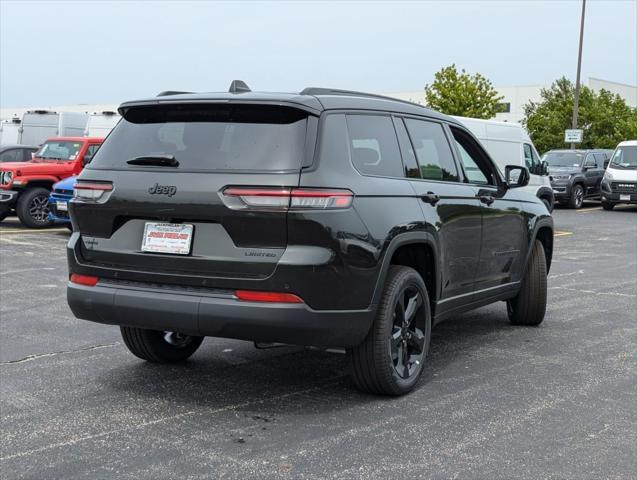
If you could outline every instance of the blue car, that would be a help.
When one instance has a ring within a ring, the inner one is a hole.
[[[48,205],[49,207],[49,219],[59,224],[64,224],[67,228],[72,229],[70,218],[68,212],[68,202],[73,196],[73,191],[77,178],[76,176],[71,176],[53,185],[53,189],[49,197]]]

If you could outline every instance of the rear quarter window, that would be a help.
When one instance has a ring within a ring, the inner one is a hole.
[[[362,174],[367,175],[394,177],[400,177],[404,176],[401,156],[395,131],[391,117],[387,116],[358,114],[346,115],[350,155],[355,168]]]
[[[179,163],[177,170],[208,171],[280,171],[299,170],[304,158],[308,114],[302,110],[281,106],[253,105],[169,105],[134,107],[127,112],[99,149],[90,165],[90,169],[109,169],[114,168],[141,169],[127,164],[128,160],[139,157],[156,155],[173,156]]]

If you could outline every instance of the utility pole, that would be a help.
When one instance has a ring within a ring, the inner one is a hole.
[[[575,88],[573,112],[572,123],[572,129],[577,129],[578,115],[579,102],[580,88],[580,78],[582,54],[583,38],[585,16],[585,12],[586,0],[582,0],[581,21],[580,28],[579,47],[577,67],[576,82]],[[570,147],[571,149],[575,149],[575,143],[571,142]]]

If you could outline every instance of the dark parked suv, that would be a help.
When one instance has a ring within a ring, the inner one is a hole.
[[[474,136],[457,121],[415,104],[361,93],[313,88],[294,94],[253,93],[234,81],[230,93],[168,95],[121,104],[122,119],[78,179],[70,209],[74,230],[68,245],[69,270],[68,303],[78,318],[120,326],[124,342],[134,355],[151,362],[175,362],[191,356],[207,336],[324,347],[345,347],[351,355],[354,384],[363,391],[399,395],[412,389],[423,369],[433,324],[495,301],[506,301],[512,324],[537,325],[543,321],[546,304],[546,278],[553,250],[553,221],[541,200],[516,188],[528,183],[528,171],[522,166],[508,167],[505,180]]]
[[[607,165],[614,150],[551,150],[541,158],[548,163],[551,182],[555,198],[561,205],[577,209],[581,207],[585,198],[599,198],[601,191],[601,182]]]

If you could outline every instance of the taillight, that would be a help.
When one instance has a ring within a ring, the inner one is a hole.
[[[70,275],[70,281],[73,283],[86,286],[94,286],[98,283],[99,279],[98,277],[94,276],[83,275],[74,273]]]
[[[339,189],[292,188],[288,187],[271,188],[265,187],[228,187],[222,191],[222,197],[227,207],[235,209],[244,209],[248,208],[276,210],[301,209],[342,209],[351,207],[353,194],[350,190]]]
[[[96,201],[100,199],[105,193],[111,191],[113,188],[112,184],[106,183],[78,182],[74,187],[74,197],[79,199],[86,200],[91,200]]]
[[[302,299],[295,295],[290,293],[269,292],[245,290],[235,290],[235,296],[236,298],[243,301],[283,303],[303,303]]]

